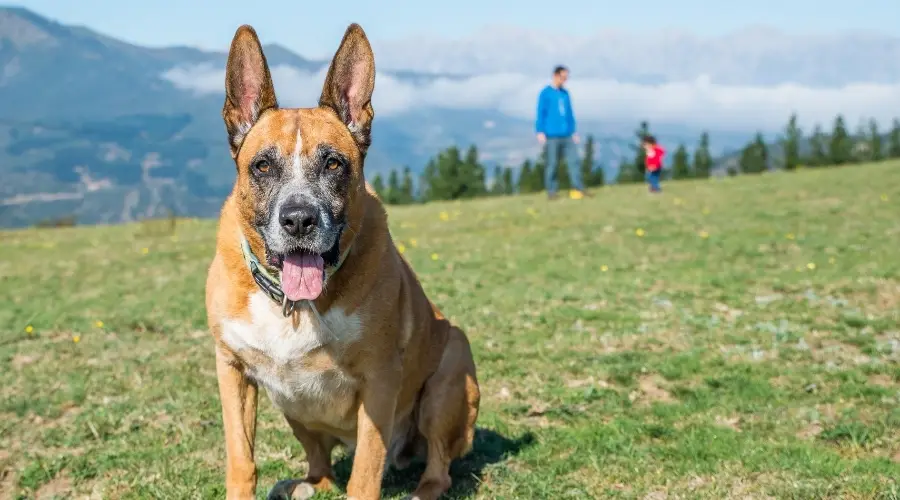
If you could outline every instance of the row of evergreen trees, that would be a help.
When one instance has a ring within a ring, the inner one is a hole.
[[[827,135],[818,124],[808,138],[799,127],[796,113],[790,119],[777,143],[768,145],[762,133],[758,133],[739,153],[722,165],[731,176],[740,173],[757,173],[774,168],[793,170],[801,166],[818,167],[876,161],[888,158],[900,158],[900,120],[894,120],[888,135],[882,134],[873,119],[851,136],[841,115],[836,118],[831,132]],[[379,173],[374,176],[372,186],[387,204],[398,204],[538,192],[543,190],[547,155],[546,148],[535,161],[525,159],[516,178],[509,167],[496,167],[488,182],[485,166],[479,161],[477,146],[471,145],[464,154],[457,146],[450,146],[428,162],[418,183],[414,181],[410,167],[390,172],[386,184]],[[709,134],[703,132],[691,156],[683,143],[671,155],[670,177],[678,179],[710,177],[715,165],[710,149]],[[642,122],[635,132],[636,140],[633,146],[633,159],[622,159],[617,182],[643,182],[645,173],[645,155],[639,141],[651,133],[648,122]],[[580,167],[585,186],[594,187],[604,184],[604,169],[595,160],[595,140],[588,135]],[[563,154],[559,156],[562,167],[556,173],[560,189],[567,190],[572,186]]]
[[[900,158],[900,120],[895,119],[889,132],[885,135],[879,128],[877,121],[873,119],[860,125],[856,133],[851,135],[842,116],[836,117],[830,134],[826,134],[820,125],[815,126],[811,135],[806,137],[798,125],[796,113],[790,119],[781,137],[774,147],[767,145],[761,133],[757,133],[754,139],[742,149],[737,162],[727,166],[730,176],[739,173],[758,173],[771,169],[794,170],[801,166],[814,167],[836,166],[879,161],[889,158]]]
[[[486,169],[479,159],[477,147],[471,144],[464,155],[457,146],[451,146],[430,160],[426,166],[417,189],[410,168],[405,166],[402,175],[393,169],[386,184],[380,174],[376,174],[371,185],[387,204],[405,204],[438,200],[448,200],[538,192],[543,190],[547,161],[547,151],[545,147],[537,161],[525,160],[519,169],[519,177],[514,177],[512,167],[494,167],[492,178],[487,182]],[[595,159],[595,143],[592,136],[587,136],[580,167],[584,183],[588,188],[604,185],[603,168],[597,165]],[[565,159],[560,154],[560,167],[556,173],[559,189],[566,190],[572,186]]]
[[[422,175],[417,190],[410,168],[405,166],[402,175],[395,170],[391,171],[386,184],[380,174],[375,175],[371,184],[387,204],[405,204],[437,200],[450,200],[489,196],[507,195],[542,191],[544,187],[547,152],[545,148],[537,161],[525,160],[520,168],[518,177],[514,177],[512,168],[496,166],[492,177],[487,181],[486,168],[479,160],[477,147],[471,144],[464,154],[455,146],[449,147],[428,162]],[[603,184],[603,169],[597,167],[594,156],[594,138],[589,136],[586,142],[580,168],[586,186],[595,187]],[[561,190],[569,189],[571,184],[565,159],[561,158],[561,166],[556,173]]]

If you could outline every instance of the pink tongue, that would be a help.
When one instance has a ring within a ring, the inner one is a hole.
[[[287,298],[292,301],[305,300],[314,300],[320,295],[323,287],[323,277],[324,262],[322,256],[302,253],[297,252],[285,256],[281,276],[281,282],[282,288]]]

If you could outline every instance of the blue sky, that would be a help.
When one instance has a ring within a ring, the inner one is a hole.
[[[335,42],[349,22],[360,22],[373,40],[397,39],[415,35],[460,37],[486,26],[499,24],[584,35],[606,27],[636,32],[667,28],[678,28],[702,35],[717,35],[752,25],[767,25],[793,33],[825,33],[847,29],[873,31],[900,36],[900,0],[867,0],[858,3],[832,0],[762,0],[735,2],[719,2],[712,0],[567,0],[549,2],[528,0],[455,0],[448,2],[437,0],[242,0],[19,0],[17,4],[67,24],[81,24],[121,39],[152,46],[183,44],[225,50],[238,24],[252,23],[260,32],[264,42],[278,42],[306,56],[326,56],[334,50]]]

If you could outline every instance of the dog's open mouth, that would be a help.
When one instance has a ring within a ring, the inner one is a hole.
[[[282,256],[274,256],[276,267],[281,268],[281,287],[287,298],[292,301],[307,300],[314,300],[321,294],[324,283],[324,258],[320,255],[303,250],[297,250]]]

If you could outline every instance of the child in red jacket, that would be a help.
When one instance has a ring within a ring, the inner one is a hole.
[[[642,145],[645,151],[645,158],[646,176],[650,192],[656,193],[661,192],[660,179],[665,151],[656,141],[655,137],[648,135],[643,138]]]

